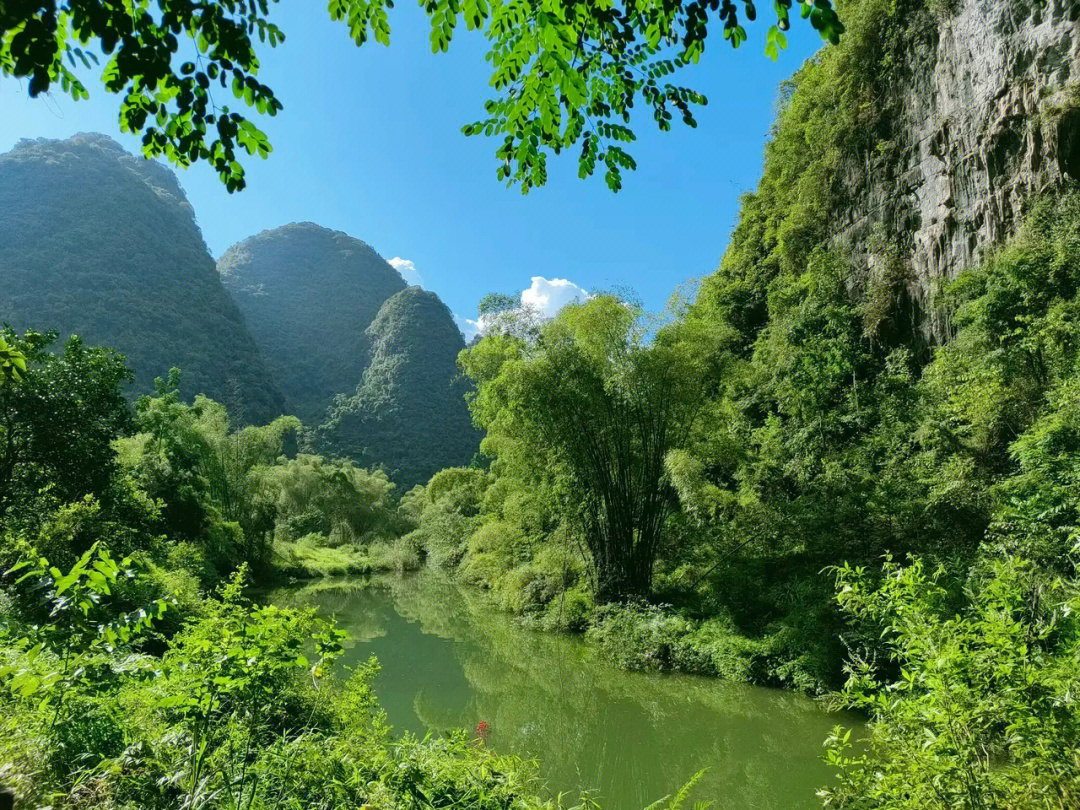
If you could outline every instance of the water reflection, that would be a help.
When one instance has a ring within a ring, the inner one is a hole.
[[[812,700],[788,693],[703,678],[623,672],[597,659],[580,639],[524,630],[504,615],[489,609],[482,599],[431,571],[410,577],[382,580],[363,588],[324,586],[291,591],[278,598],[309,605],[336,616],[352,638],[344,663],[352,665],[375,654],[383,668],[374,686],[393,726],[418,733],[487,724],[490,746],[535,758],[552,791],[596,790],[607,809],[637,809],[676,789],[700,769],[709,768],[693,795],[725,809],[786,810],[817,807],[815,789],[828,781],[829,772],[821,760],[822,742],[832,725],[853,720],[824,713]]]

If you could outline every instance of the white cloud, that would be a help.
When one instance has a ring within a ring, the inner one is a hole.
[[[478,334],[483,335],[492,330],[524,337],[535,334],[543,322],[553,317],[567,304],[588,300],[591,296],[585,289],[566,279],[549,279],[535,275],[531,280],[531,285],[520,294],[520,304],[515,308],[479,316],[477,321],[454,315],[457,323],[468,342]]]
[[[521,293],[521,302],[523,307],[531,307],[543,317],[548,318],[554,317],[562,307],[570,303],[587,300],[589,296],[587,291],[567,279],[554,278],[550,280],[540,276],[534,276],[531,280],[531,286]]]
[[[394,257],[387,261],[396,270],[408,284],[423,287],[423,282],[420,274],[413,261],[399,257]]]
[[[470,342],[474,337],[482,332],[484,328],[483,317],[478,320],[473,320],[459,316],[455,312],[454,319],[459,329],[462,333],[466,342]]]

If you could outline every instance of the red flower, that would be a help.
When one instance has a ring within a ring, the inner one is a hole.
[[[475,737],[482,739],[486,739],[489,732],[489,726],[486,721],[480,720],[475,729]]]

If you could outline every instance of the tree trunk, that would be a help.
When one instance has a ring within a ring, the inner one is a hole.
[[[653,555],[640,546],[648,545],[639,542],[628,554],[621,554],[609,546],[603,550],[606,553],[594,554],[596,569],[596,592],[595,597],[598,604],[642,600],[647,599],[651,595],[652,581]]]

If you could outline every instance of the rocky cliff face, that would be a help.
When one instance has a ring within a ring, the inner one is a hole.
[[[880,272],[881,257],[866,247],[871,230],[884,228],[894,233],[909,263],[911,292],[924,302],[940,280],[953,277],[988,248],[999,244],[1016,230],[1028,201],[1039,192],[1067,180],[1080,180],[1080,4],[1074,0],[1049,0],[1043,5],[990,0],[958,0],[937,13],[924,41],[913,42],[906,57],[911,78],[900,100],[894,139],[900,152],[852,166],[847,182],[853,203],[840,218],[839,237],[852,255],[862,254],[871,273]],[[939,325],[928,323],[931,332]]]

